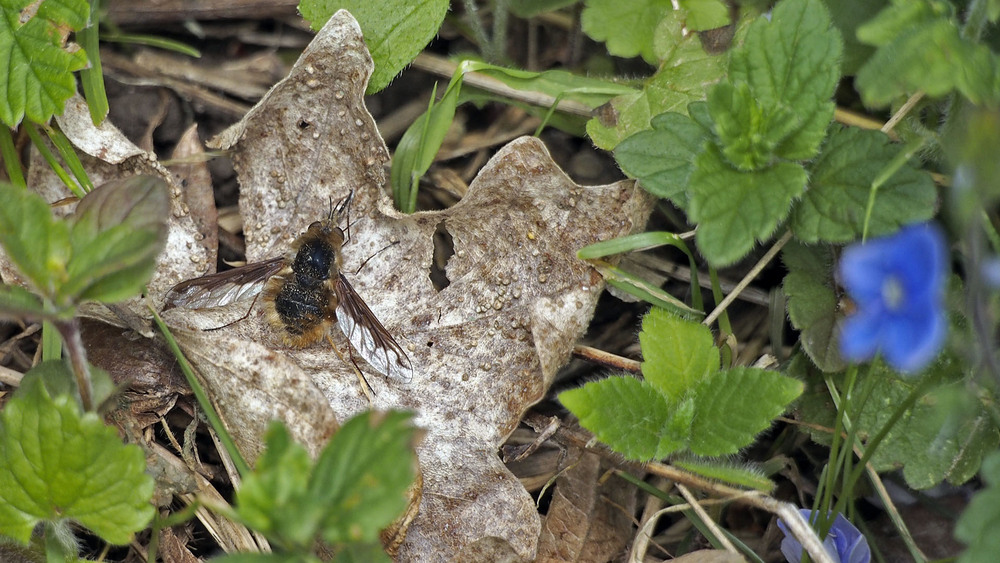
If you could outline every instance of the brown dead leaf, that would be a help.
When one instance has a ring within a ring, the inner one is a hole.
[[[566,455],[572,464],[557,480],[552,500],[544,521],[539,543],[537,561],[558,562],[586,562],[601,563],[619,558],[634,532],[633,515],[636,503],[636,488],[613,476],[601,483],[609,467],[599,455],[572,447]]]
[[[231,149],[242,187],[240,207],[245,221],[248,260],[257,261],[281,255],[308,224],[327,215],[332,201],[356,191],[350,218],[350,239],[343,248],[344,272],[381,321],[407,351],[415,371],[411,384],[383,377],[358,358],[375,393],[374,405],[367,404],[354,372],[324,343],[300,350],[284,349],[262,317],[260,303],[246,320],[201,338],[198,353],[222,366],[238,352],[236,339],[264,344],[290,357],[322,390],[341,420],[368,408],[413,410],[428,435],[417,449],[424,480],[423,502],[398,555],[401,560],[529,560],[534,557],[540,524],[532,499],[497,457],[496,451],[530,405],[541,399],[588,324],[603,284],[600,276],[574,253],[586,244],[634,232],[645,224],[651,203],[631,181],[592,187],[578,186],[561,171],[538,139],[520,138],[498,152],[471,185],[467,196],[450,210],[403,215],[395,212],[381,190],[388,153],[362,100],[372,64],[355,21],[345,12],[339,12],[322,29],[287,76],[239,123],[213,141],[217,146]],[[449,233],[455,246],[445,272],[450,284],[439,292],[430,281],[434,232],[441,227]],[[350,349],[345,338],[335,330],[334,342],[343,351]],[[223,334],[224,351],[211,348]],[[248,380],[236,386],[259,384]]]

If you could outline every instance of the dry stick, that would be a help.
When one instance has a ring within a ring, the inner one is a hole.
[[[885,124],[879,129],[884,133],[889,134],[894,128],[924,96],[925,95],[923,91],[918,91],[913,94]]]
[[[698,516],[702,519],[703,522],[715,536],[718,541],[724,546],[727,551],[738,555],[739,553],[727,537],[709,515],[705,511],[698,501],[684,485],[677,483],[675,485],[685,499]]]
[[[579,358],[599,364],[603,366],[635,373],[641,373],[641,362],[627,358],[589,346],[578,345],[573,348],[573,354]]]
[[[640,466],[650,473],[727,500],[747,504],[756,508],[778,515],[787,526],[790,532],[803,546],[815,563],[834,563],[815,533],[799,512],[796,506],[790,503],[779,501],[759,491],[749,491],[722,484],[659,462],[650,462]],[[579,447],[620,463],[622,457],[603,445],[594,441],[589,433],[563,426],[556,431],[556,436],[567,444]],[[542,414],[530,413],[525,416],[525,420],[531,419],[540,426],[546,424],[547,419]]]
[[[792,233],[788,230],[754,266],[748,273],[736,286],[716,307],[703,321],[703,325],[711,326],[723,312],[777,254],[792,237]]]

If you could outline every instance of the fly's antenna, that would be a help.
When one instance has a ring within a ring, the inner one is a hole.
[[[354,191],[352,188],[347,195],[337,203],[336,207],[331,211],[330,220],[331,224],[335,222],[339,224],[341,218],[345,219],[346,227],[346,241],[351,240],[350,231],[349,209],[354,195]]]

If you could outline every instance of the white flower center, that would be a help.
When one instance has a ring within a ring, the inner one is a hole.
[[[905,293],[903,285],[897,276],[890,274],[885,280],[882,286],[882,298],[887,307],[891,310],[897,310],[902,306],[905,299]]]

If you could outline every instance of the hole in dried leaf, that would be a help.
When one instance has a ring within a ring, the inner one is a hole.
[[[299,121],[297,125],[300,130],[304,130],[310,127],[311,125],[312,124],[308,121],[303,119]]]
[[[447,263],[454,254],[454,245],[452,237],[448,231],[444,220],[437,224],[435,233],[433,237],[434,248],[432,261],[429,274],[430,279],[436,291],[441,291],[450,285],[450,281],[447,276],[446,271]]]

